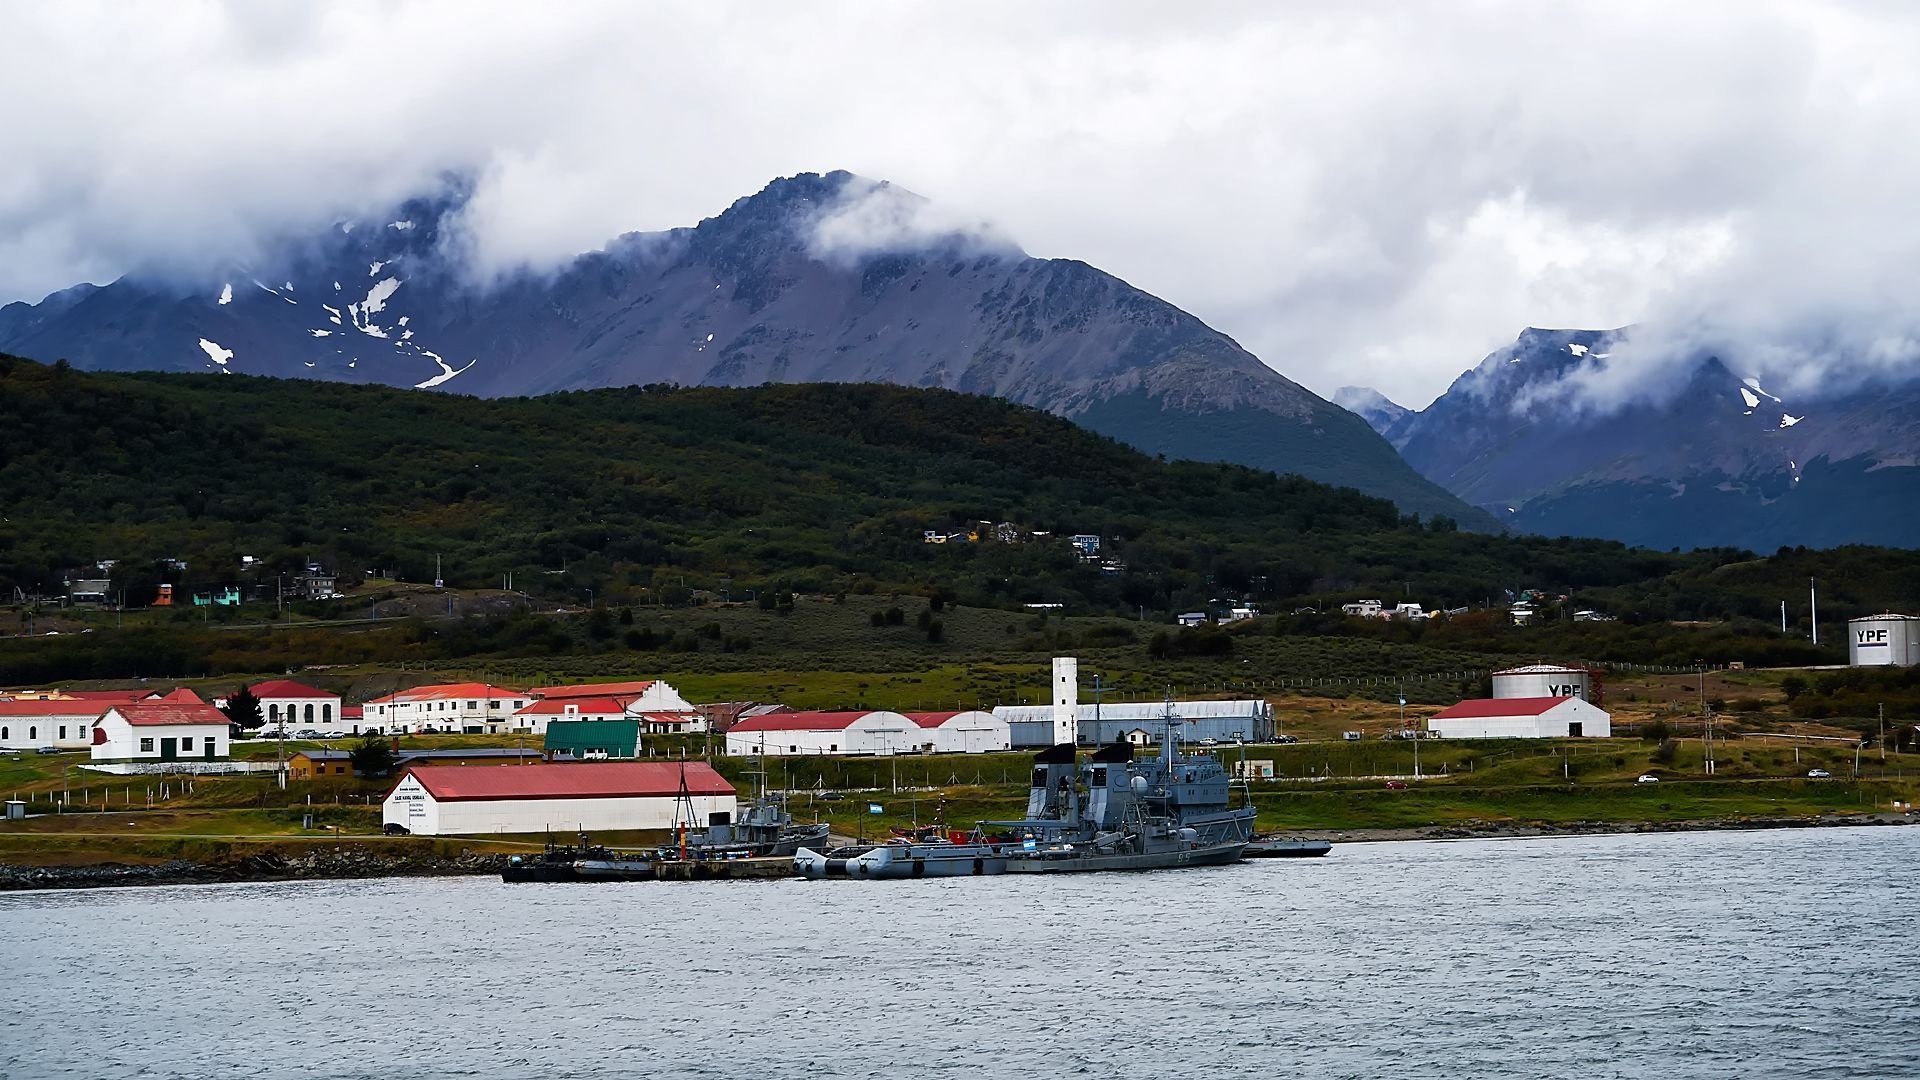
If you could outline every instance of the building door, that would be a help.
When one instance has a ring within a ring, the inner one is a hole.
[[[160,740],[160,761],[173,761],[178,759],[178,740],[174,738],[164,737]]]
[[[216,743],[214,739],[210,737],[203,740],[204,746],[204,759],[210,761],[215,759],[216,755]]]
[[[1582,722],[1569,722],[1569,737],[1582,737],[1583,733],[1583,726]]]

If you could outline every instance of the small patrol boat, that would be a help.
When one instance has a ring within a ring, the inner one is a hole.
[[[1327,840],[1281,837],[1256,840],[1249,844],[1244,853],[1244,858],[1253,859],[1316,857],[1327,855],[1331,850],[1333,845]]]

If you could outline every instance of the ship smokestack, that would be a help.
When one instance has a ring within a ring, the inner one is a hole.
[[[1077,745],[1078,708],[1077,657],[1054,657],[1053,662],[1053,745]]]

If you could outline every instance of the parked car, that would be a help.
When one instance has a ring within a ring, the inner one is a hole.
[[[1277,742],[1283,744],[1294,744],[1299,742],[1298,737],[1290,734],[1277,736]]]
[[[47,746],[37,747],[36,752],[40,754],[55,754],[60,752],[56,746]]]
[[[1390,779],[1385,782],[1386,788],[1392,790],[1405,790],[1408,786],[1406,782],[1398,779]]]
[[[1655,783],[1659,782],[1659,777],[1649,773],[1642,774],[1636,778],[1636,783],[1640,784]]]
[[[1807,774],[1808,778],[1828,778],[1832,775],[1825,769],[1813,768]]]
[[[843,798],[842,794],[836,791],[824,791],[818,796],[820,799],[829,801],[840,800]]]
[[[410,830],[406,827],[397,823],[388,822],[383,827],[383,832],[387,835],[393,836],[410,834]]]

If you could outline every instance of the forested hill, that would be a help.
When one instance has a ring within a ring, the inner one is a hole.
[[[783,385],[744,389],[631,388],[573,392],[528,399],[475,399],[384,388],[227,375],[92,374],[0,356],[0,589],[59,594],[63,574],[112,558],[118,584],[139,584],[161,558],[185,561],[175,587],[204,588],[298,569],[310,560],[339,569],[348,581],[373,568],[413,581],[432,580],[438,554],[449,585],[497,586],[506,574],[533,593],[643,603],[668,589],[940,592],[966,603],[997,605],[1059,601],[1076,610],[1182,610],[1245,595],[1272,605],[1368,592],[1440,606],[1480,602],[1509,588],[1575,589],[1661,617],[1767,614],[1777,603],[1774,579],[1831,569],[1810,552],[1756,561],[1740,553],[1662,554],[1600,541],[1481,536],[1400,516],[1387,500],[1237,466],[1160,461],[1036,409],[963,393],[874,385]],[[1850,585],[1835,584],[1834,609],[1906,602],[1888,592],[1920,580],[1910,553],[1844,554]],[[925,531],[966,534],[979,521],[1014,523],[1022,542],[923,543]],[[1119,573],[1076,560],[1066,536],[1099,534]],[[264,564],[243,576],[243,554]]]

